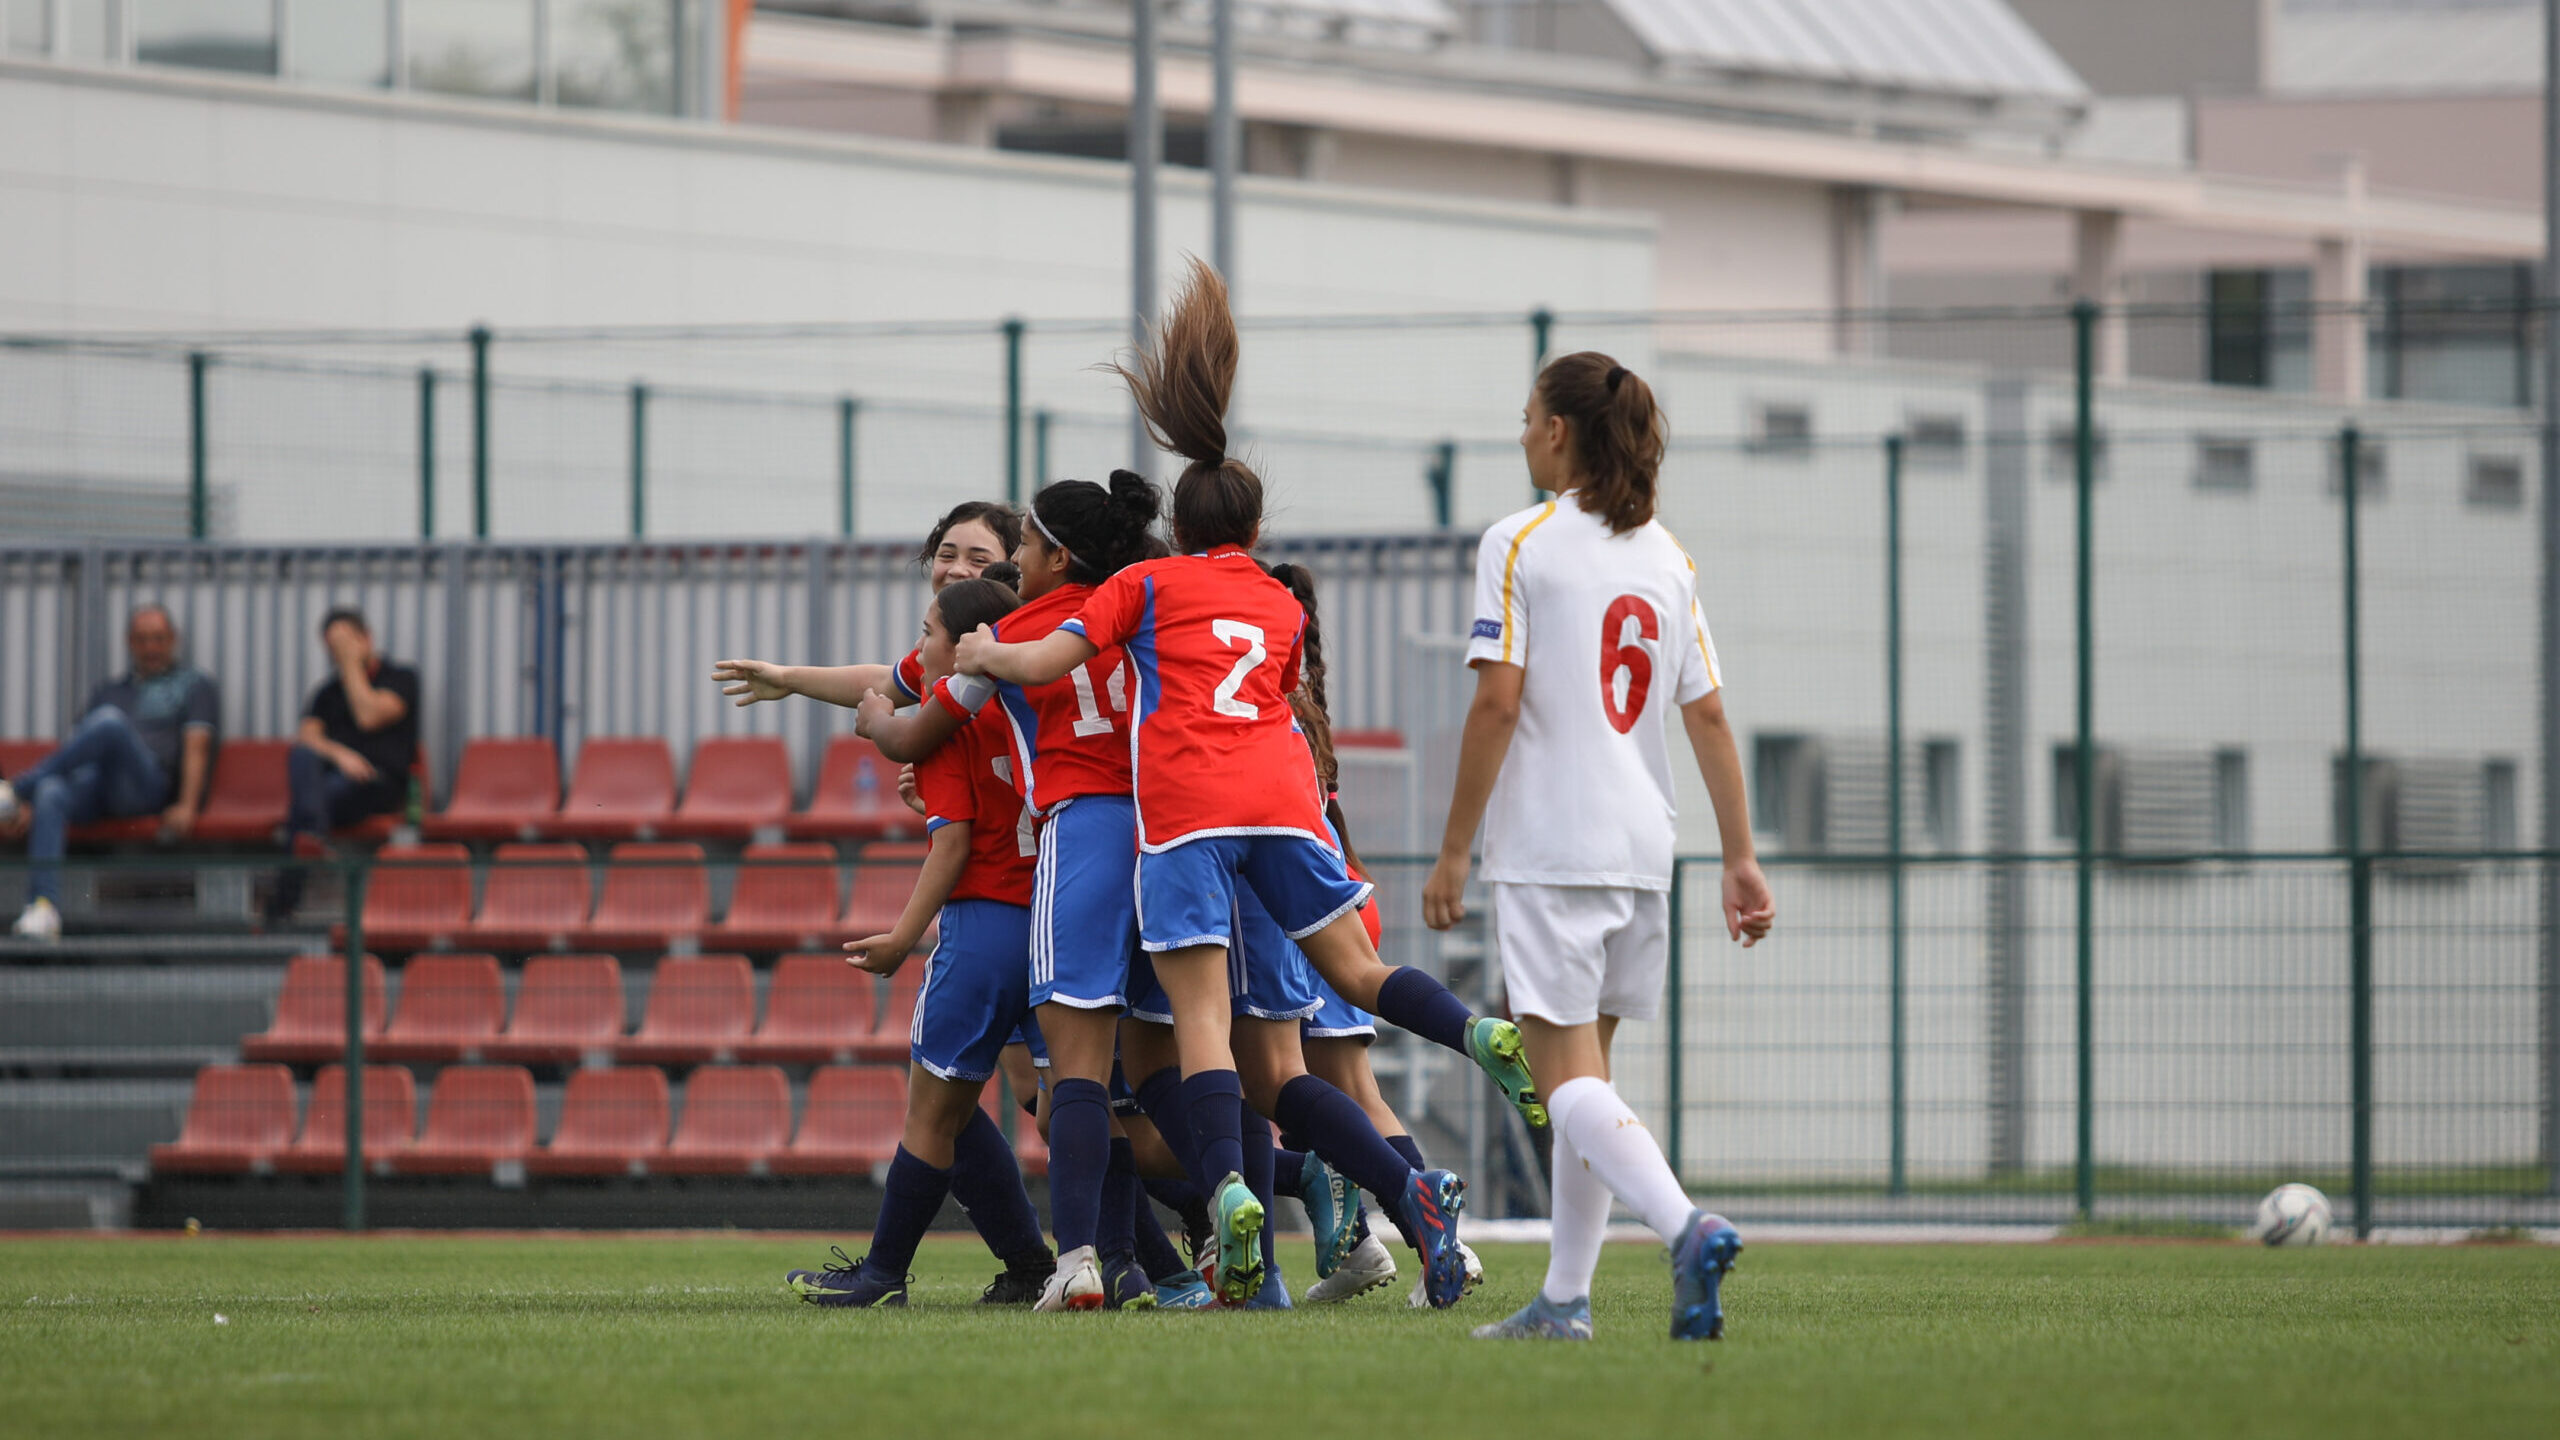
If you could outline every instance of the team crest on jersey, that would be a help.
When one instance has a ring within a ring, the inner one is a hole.
[[[1504,625],[1500,619],[1479,618],[1473,622],[1472,633],[1473,639],[1498,640],[1502,636]]]

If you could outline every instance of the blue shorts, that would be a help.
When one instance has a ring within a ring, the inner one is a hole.
[[[1050,1064],[1044,1038],[1037,1025],[1036,1017],[1027,1014],[1023,1021],[1017,1025],[1006,1041],[1007,1045],[1025,1045],[1030,1051],[1032,1060],[1036,1068],[1048,1068]]]
[[[1034,1007],[1053,1002],[1086,1009],[1119,1008],[1127,1002],[1129,962],[1137,944],[1137,909],[1132,877],[1137,855],[1136,809],[1131,797],[1094,795],[1061,802],[1040,829],[1031,916],[1031,1002]]]
[[[1374,1039],[1376,1034],[1374,1017],[1345,1000],[1319,975],[1314,978],[1321,1008],[1307,1020],[1302,1030],[1303,1038],[1314,1039],[1348,1038]]]
[[[1141,946],[1150,953],[1206,944],[1229,946],[1236,926],[1236,894],[1248,887],[1280,931],[1293,941],[1311,934],[1356,909],[1371,892],[1371,884],[1351,878],[1340,852],[1302,835],[1206,835],[1139,857],[1137,889]]]
[[[1232,1015],[1278,1021],[1303,1020],[1315,1014],[1321,1006],[1320,981],[1300,948],[1280,930],[1249,886],[1237,886],[1234,942],[1228,947],[1228,973]]]
[[[1168,1026],[1174,1023],[1169,1000],[1156,974],[1151,955],[1140,949],[1131,957],[1127,987],[1127,1013],[1131,1018]]]
[[[910,1036],[912,1061],[942,1079],[982,1081],[994,1073],[1001,1049],[1019,1028],[1037,1034],[1028,999],[1030,912],[1021,907],[981,898],[950,901],[939,914],[937,942],[915,1008]]]

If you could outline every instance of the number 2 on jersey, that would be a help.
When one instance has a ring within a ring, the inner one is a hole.
[[[1604,616],[1600,655],[1600,684],[1604,713],[1617,733],[1629,733],[1645,707],[1653,675],[1653,654],[1646,643],[1659,641],[1659,624],[1653,607],[1641,597],[1632,594],[1619,596],[1610,604]],[[1620,700],[1617,680],[1622,670],[1626,676],[1624,699]],[[1627,623],[1632,619],[1636,626],[1636,638],[1627,637]]]
[[[1218,619],[1212,621],[1211,630],[1216,639],[1230,647],[1243,643],[1247,650],[1213,692],[1213,708],[1217,713],[1247,720],[1258,719],[1258,707],[1237,698],[1241,685],[1252,670],[1262,665],[1267,657],[1265,633],[1261,627],[1234,620]]]

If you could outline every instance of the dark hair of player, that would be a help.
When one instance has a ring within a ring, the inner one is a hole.
[[[1160,509],[1160,490],[1132,471],[1114,470],[1108,488],[1085,480],[1061,480],[1039,490],[1030,501],[1031,523],[1047,539],[1071,553],[1068,580],[1080,584],[1095,585],[1130,564],[1146,557],[1146,542]]]
[[[983,576],[978,578],[952,582],[935,597],[933,605],[940,613],[945,630],[955,637],[968,635],[982,625],[991,624],[1018,608],[1022,601],[1010,586]]]
[[[1574,492],[1582,509],[1605,520],[1613,533],[1622,534],[1646,524],[1654,515],[1659,470],[1665,453],[1667,428],[1648,383],[1607,355],[1586,351],[1561,356],[1545,365],[1536,382],[1536,392],[1550,414],[1563,417],[1570,422],[1575,463],[1585,483]]]
[[[1259,532],[1263,511],[1263,485],[1249,466],[1227,454],[1226,413],[1239,361],[1239,342],[1222,277],[1195,256],[1184,287],[1149,344],[1134,355],[1135,368],[1118,362],[1110,366],[1127,382],[1152,439],[1160,447],[1190,461],[1174,485],[1172,515],[1175,544],[1189,552],[1251,544]]]
[[[1346,858],[1357,864],[1335,796],[1339,781],[1339,762],[1333,742],[1326,685],[1327,679],[1314,575],[1304,566],[1288,561],[1268,568],[1271,576],[1286,586],[1305,611],[1306,623],[1302,645],[1300,685],[1288,698],[1301,730],[1307,740],[1325,796],[1328,817],[1341,837]]]
[[[986,580],[1019,591],[1022,574],[1021,569],[1009,560],[1001,560],[988,565],[976,578]]]
[[[985,525],[996,536],[1000,553],[1009,555],[1021,542],[1021,518],[1013,508],[1000,502],[984,501],[967,501],[953,507],[932,528],[916,555],[919,567],[929,567],[948,532],[958,525],[974,522]]]
[[[331,608],[325,613],[318,630],[324,637],[330,628],[340,623],[351,624],[359,633],[369,635],[369,628],[362,612],[352,605],[338,605]]]

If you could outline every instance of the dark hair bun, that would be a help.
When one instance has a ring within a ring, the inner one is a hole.
[[[980,572],[979,578],[1018,590],[1022,579],[1022,573],[1019,567],[1009,561],[998,561],[988,566]]]

